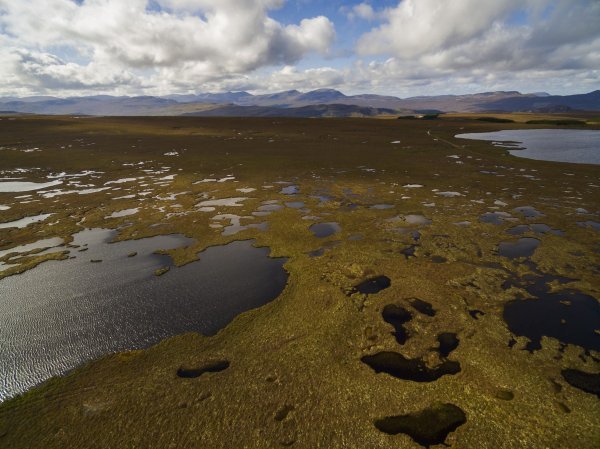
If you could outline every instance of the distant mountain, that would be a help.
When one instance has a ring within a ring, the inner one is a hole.
[[[566,110],[586,110],[595,111],[600,110],[600,89],[587,94],[563,96],[547,96],[543,97],[533,96],[516,96],[489,102],[481,106],[488,110],[497,111],[536,112],[553,111],[562,112]]]
[[[7,102],[13,101],[28,102],[37,102],[42,101],[59,99],[58,97],[48,96],[32,96],[30,97],[26,97],[22,98],[18,97],[0,97],[0,102],[4,103]]]
[[[241,92],[210,93],[186,95],[169,95],[161,98],[171,99],[181,103],[215,103],[219,104],[224,103],[234,103],[242,100],[247,97],[252,97],[251,93]]]
[[[271,94],[250,96],[234,102],[235,104],[245,106],[271,106],[285,108],[293,108],[311,105],[322,104],[343,104],[378,108],[403,109],[400,98],[389,96],[372,95],[372,94],[348,96],[337,90],[331,89],[319,89],[304,93],[294,90]]]
[[[144,114],[154,109],[163,109],[167,107],[177,105],[177,101],[160,98],[147,96],[139,97],[122,97],[100,96],[94,96],[90,97],[74,97],[63,99],[54,98],[40,101],[18,101],[0,102],[0,109],[12,110],[24,113],[47,114],[104,115],[135,115]]]
[[[226,105],[203,111],[193,112],[182,114],[188,116],[217,116],[240,117],[295,117],[299,118],[320,117],[372,117],[384,115],[394,115],[398,112],[393,109],[375,108],[341,104],[321,104],[298,107],[288,108],[282,108],[263,106],[250,106]]]
[[[203,93],[185,95],[122,97],[102,95],[82,97],[58,98],[54,97],[0,98],[0,110],[39,114],[104,115],[176,115],[185,114],[216,115],[220,113],[224,115],[239,114],[243,116],[314,116],[335,115],[346,116],[354,114],[367,117],[379,110],[404,115],[425,111],[436,112],[562,112],[574,110],[589,111],[600,111],[600,90],[585,94],[560,96],[543,93],[524,94],[514,91],[487,92],[465,95],[420,96],[402,99],[397,97],[368,94],[348,96],[335,89],[319,89],[308,92],[294,90],[262,95],[253,95],[247,92]],[[342,108],[349,105],[353,108]]]
[[[319,89],[317,90],[311,91],[300,95],[297,97],[297,101],[304,102],[315,102],[321,104],[325,104],[334,102],[348,97],[339,91],[332,89]]]

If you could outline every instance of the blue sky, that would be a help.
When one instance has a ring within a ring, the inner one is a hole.
[[[39,94],[65,95],[102,94],[155,95],[244,89],[256,93],[293,89],[335,88],[351,94],[365,92],[403,96],[476,92],[496,90],[545,91],[560,94],[588,92],[600,88],[600,3],[596,0],[330,0],[30,0],[0,0],[0,96],[19,96]]]

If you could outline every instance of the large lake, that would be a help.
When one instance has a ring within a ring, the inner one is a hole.
[[[283,266],[286,259],[269,258],[269,248],[254,248],[251,241],[236,241],[224,246],[211,247],[199,254],[200,260],[178,268],[174,267],[170,257],[154,254],[155,250],[175,248],[191,244],[191,240],[179,235],[160,236],[141,240],[109,243],[117,232],[103,229],[81,231],[76,236],[68,260],[46,262],[27,272],[0,280],[0,401],[19,393],[53,376],[62,374],[84,362],[112,352],[147,347],[167,337],[187,332],[216,333],[240,313],[260,306],[276,298],[285,287],[288,275]],[[154,276],[154,270],[170,265],[170,271],[161,276]]]
[[[508,151],[515,156],[538,160],[577,163],[600,164],[600,130],[547,129],[535,129],[531,130],[508,130],[485,133],[469,133],[456,135],[457,138],[492,141],[497,146],[512,148]]]

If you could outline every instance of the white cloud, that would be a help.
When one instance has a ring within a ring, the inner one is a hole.
[[[385,11],[386,22],[363,36],[358,42],[358,52],[366,55],[373,54],[390,53],[400,55],[404,57],[413,57],[425,52],[435,51],[479,36],[491,25],[496,21],[500,20],[518,4],[519,0],[486,1],[476,0],[405,0],[400,2],[398,6]]]
[[[324,16],[302,19],[298,25],[283,25],[268,16],[269,9],[281,6],[282,0],[158,0],[167,9],[159,11],[148,10],[148,0],[88,0],[79,4],[69,0],[28,0],[27,2],[0,0],[0,28],[14,53],[9,59],[12,67],[21,63],[19,70],[43,84],[44,79],[73,79],[73,86],[101,84],[113,77],[115,81],[133,79],[133,75],[123,75],[131,71],[158,70],[174,76],[184,70],[188,79],[193,76],[196,83],[220,77],[235,76],[264,66],[294,63],[312,51],[326,54],[335,36],[334,25]],[[59,57],[52,58],[52,48],[68,48],[77,54],[83,62],[62,62]],[[28,60],[33,51],[37,54],[35,62]]]
[[[363,3],[365,2],[355,5],[351,8],[346,7],[342,7],[342,10],[350,20],[361,19],[370,21],[374,20],[380,16],[369,3]]]
[[[359,38],[356,51],[363,56],[384,54],[406,61],[417,61],[425,67],[440,69],[466,70],[471,69],[507,70],[517,71],[531,69],[563,69],[565,64],[588,68],[598,68],[598,53],[600,49],[600,2],[587,0],[508,0],[483,2],[479,0],[403,0],[396,7],[384,10],[385,22]],[[528,17],[522,24],[514,18],[515,13]]]
[[[323,88],[339,87],[344,85],[345,81],[345,73],[330,67],[325,67],[313,68],[300,71],[296,68],[291,66],[286,66],[280,70],[273,72],[266,80],[270,90],[275,91],[279,91],[295,89],[302,90],[309,90]]]
[[[454,93],[504,89],[529,91],[580,92],[597,89],[600,72],[600,2],[596,0],[403,0],[389,8],[376,8],[378,2],[366,1],[339,9],[349,20],[366,21],[350,24],[343,36],[371,24],[371,30],[356,38],[355,55],[344,51],[352,42],[332,47],[336,37],[333,22],[324,16],[298,18],[294,24],[283,24],[273,19],[273,10],[283,7],[285,0],[0,0],[0,95],[22,95],[44,93],[71,95],[99,92],[119,94],[161,94],[198,91],[247,90],[258,92],[326,87],[337,88],[349,93],[372,92],[405,96],[426,93]]]

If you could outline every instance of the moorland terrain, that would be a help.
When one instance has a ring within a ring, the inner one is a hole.
[[[533,116],[509,114],[510,123],[477,120],[482,116],[465,114],[428,120],[157,117],[6,116],[0,119],[0,174],[30,182],[63,181],[41,190],[0,194],[2,223],[50,213],[52,217],[20,228],[0,228],[0,251],[45,239],[60,238],[65,243],[51,251],[33,250],[3,254],[0,260],[10,266],[0,273],[9,280],[52,260],[66,259],[73,235],[85,228],[115,228],[117,241],[182,233],[193,243],[165,251],[180,268],[202,256],[206,248],[252,238],[253,245],[270,247],[271,257],[285,257],[289,278],[281,295],[264,306],[242,314],[215,335],[180,334],[146,349],[106,355],[0,404],[0,446],[4,448],[146,447],[227,448],[354,448],[427,447],[438,444],[485,448],[595,447],[600,438],[600,403],[598,396],[600,333],[593,323],[600,306],[598,221],[600,181],[597,166],[537,161],[516,157],[488,142],[455,139],[457,133],[556,127],[552,124],[526,124]],[[600,129],[596,115],[565,113],[578,128]],[[536,323],[537,335],[522,329],[523,319]],[[579,316],[591,317],[592,325],[573,322]],[[535,119],[556,120],[556,116],[536,114]],[[236,223],[242,226],[233,233],[223,231]],[[546,305],[552,309],[550,322],[545,317]],[[119,215],[119,211],[135,210],[135,215]],[[80,174],[71,185],[68,175]],[[327,224],[320,233],[314,224]]]

